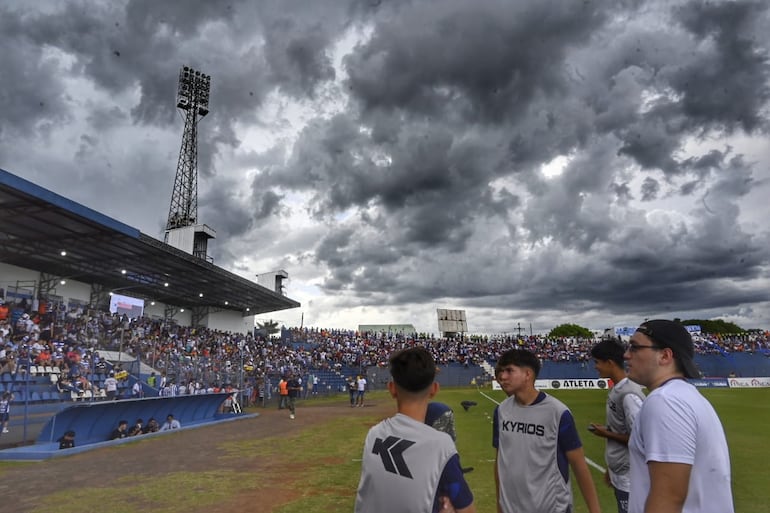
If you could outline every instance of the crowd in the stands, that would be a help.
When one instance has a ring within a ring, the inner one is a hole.
[[[424,335],[408,335],[392,333],[359,333],[355,331],[311,328],[284,329],[280,337],[268,337],[256,333],[242,334],[182,326],[168,320],[144,318],[130,319],[124,315],[61,307],[50,310],[39,304],[34,306],[24,302],[0,305],[0,372],[14,372],[18,362],[58,367],[78,387],[88,386],[83,377],[104,370],[104,363],[99,350],[123,351],[161,371],[163,386],[179,385],[218,386],[238,381],[240,372],[246,372],[246,378],[282,375],[289,371],[304,373],[311,369],[339,370],[343,367],[360,369],[387,365],[389,355],[395,350],[421,344],[431,351],[439,364],[473,365],[496,360],[501,353],[515,345],[532,350],[545,362],[584,362],[590,360],[590,348],[597,341],[592,338],[551,338],[541,335],[467,337],[450,339]],[[696,350],[701,353],[758,352],[770,354],[770,338],[766,332],[728,336],[696,335]]]

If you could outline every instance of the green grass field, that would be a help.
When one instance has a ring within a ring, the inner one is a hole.
[[[731,454],[734,498],[736,512],[770,513],[770,490],[766,487],[770,479],[770,445],[765,443],[770,425],[770,389],[713,390],[705,389],[703,393],[714,405],[725,427]],[[315,460],[340,462],[335,465],[325,465],[320,472],[311,472],[309,485],[315,490],[312,494],[280,509],[281,513],[296,513],[310,511],[352,511],[354,491],[358,482],[362,444],[368,426],[380,420],[374,416],[363,418],[358,414],[354,420],[341,418],[326,428],[287,442],[280,450],[288,450],[307,461],[310,454]],[[493,473],[494,450],[491,445],[491,421],[496,404],[474,388],[442,389],[436,399],[449,404],[455,410],[458,438],[457,443],[463,466],[473,466],[476,470],[466,475],[476,499],[477,509],[481,512],[495,512],[495,495]],[[560,391],[549,392],[567,404],[573,412],[578,426],[604,421],[605,391]],[[580,433],[584,444],[586,456],[603,467],[603,440],[585,430]],[[615,512],[616,508],[612,490],[604,485],[601,472],[592,469],[603,512]],[[575,513],[587,512],[579,492],[575,487]],[[486,389],[483,393],[498,401],[504,399],[503,392]],[[466,412],[459,404],[465,399],[479,403]],[[372,401],[390,401],[383,392],[373,392]]]

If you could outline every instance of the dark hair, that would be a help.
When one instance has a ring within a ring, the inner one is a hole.
[[[424,347],[413,347],[394,353],[390,358],[390,372],[394,382],[399,387],[410,392],[421,392],[429,388],[435,379],[436,369],[435,361],[429,352]]]
[[[606,339],[599,342],[592,347],[590,352],[592,357],[597,360],[606,361],[614,361],[620,368],[624,368],[624,361],[623,356],[625,352],[625,348],[618,342],[614,339]]]
[[[501,355],[496,365],[496,373],[503,368],[509,365],[513,365],[519,367],[527,367],[533,370],[536,379],[541,368],[541,365],[539,360],[535,354],[527,350],[521,349],[511,349]]]

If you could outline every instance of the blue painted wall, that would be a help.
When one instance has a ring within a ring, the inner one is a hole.
[[[65,431],[72,430],[76,433],[75,441],[78,446],[106,441],[121,420],[126,420],[130,427],[139,417],[146,422],[153,416],[162,426],[168,414],[173,414],[183,427],[211,421],[217,418],[220,407],[229,394],[225,393],[138,399],[78,403],[56,414],[45,424],[37,441],[39,443],[56,441]]]

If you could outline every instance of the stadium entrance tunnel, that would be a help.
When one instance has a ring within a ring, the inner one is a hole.
[[[0,451],[0,460],[40,460],[77,453],[109,445],[140,440],[145,437],[166,435],[178,430],[161,431],[114,440],[108,440],[111,434],[121,420],[126,420],[131,427],[137,419],[143,419],[145,424],[152,417],[162,426],[170,413],[179,421],[183,430],[217,423],[256,417],[259,414],[244,414],[222,413],[222,405],[231,393],[216,393],[173,397],[160,397],[74,404],[54,415],[44,426],[35,444]],[[75,431],[75,447],[60,450],[58,440],[67,431]]]

